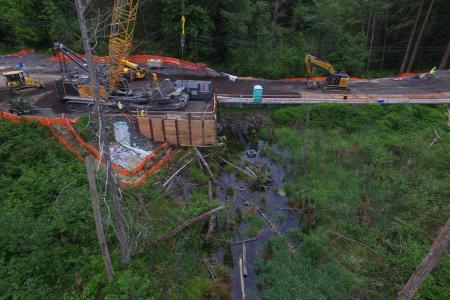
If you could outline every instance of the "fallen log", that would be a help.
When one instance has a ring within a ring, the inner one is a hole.
[[[162,186],[164,189],[177,175],[193,161],[193,158],[192,158],[175,172]]]
[[[167,240],[171,238],[180,232],[184,230],[190,226],[209,217],[209,216],[218,212],[224,208],[223,204],[222,206],[216,208],[208,212],[202,214],[194,218],[187,221],[173,230],[156,240],[153,244],[158,244]]]
[[[253,237],[255,238],[245,239],[247,240],[232,241],[231,244],[233,245],[237,245],[248,242],[256,241],[257,237]]]
[[[220,159],[224,162],[228,164],[241,172],[245,174],[253,179],[258,179],[256,178],[258,177],[254,176],[248,172],[239,167],[225,159],[221,157],[218,158]]]
[[[200,160],[206,169],[208,174],[208,175],[214,184],[216,184],[216,181],[209,166],[204,157],[198,149],[197,147],[194,147],[195,153],[196,151],[197,156]]]
[[[450,241],[450,218],[448,218],[446,223],[434,241],[427,255],[423,260],[421,264],[415,271],[411,276],[408,281],[400,292],[399,292],[397,300],[408,300],[413,299],[416,293],[422,284],[425,279],[431,272],[438,263],[440,259],[445,252],[448,245]]]
[[[261,215],[269,225],[279,236],[284,238],[284,237],[281,233],[277,228],[265,214],[261,211],[257,205],[248,201],[244,201],[243,203],[249,206],[252,206],[256,208],[256,209]]]

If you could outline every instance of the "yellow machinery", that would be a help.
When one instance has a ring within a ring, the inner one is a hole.
[[[122,72],[128,79],[132,80],[145,78],[147,74],[147,71],[139,66],[140,65],[131,62],[127,60],[123,60],[122,63],[123,67]]]
[[[187,103],[190,97],[186,88],[173,85],[164,90],[158,86],[151,90],[140,90],[136,93],[131,89],[125,75],[131,79],[145,77],[147,72],[136,64],[127,61],[128,54],[131,49],[136,20],[140,0],[114,0],[114,7],[112,13],[111,29],[109,39],[109,56],[110,60],[107,81],[101,72],[98,77],[101,85],[100,92],[103,105],[113,109],[126,107],[130,109],[174,110],[183,108]],[[77,110],[79,106],[90,107],[93,102],[89,76],[69,73],[68,76],[56,81],[56,86],[58,93],[65,102],[67,106]],[[85,59],[60,43],[55,43],[54,49],[63,53],[82,70],[88,72]],[[63,73],[67,73],[65,66],[62,62],[61,67]]]
[[[45,88],[44,82],[40,80],[37,80],[30,78],[28,74],[26,74],[21,70],[16,70],[18,71],[14,71],[4,72],[3,75],[6,79],[6,83],[8,87],[11,92],[14,92],[18,90],[30,88]]]
[[[349,90],[348,87],[350,78],[347,74],[343,73],[337,73],[334,67],[329,62],[323,61],[311,55],[307,54],[305,57],[305,67],[309,78],[308,81],[308,87],[318,87],[318,82],[313,82],[311,78],[313,73],[313,66],[317,66],[322,68],[328,71],[329,73],[326,80],[326,84],[323,88],[324,91],[327,91],[329,89],[334,89]]]
[[[131,49],[136,19],[138,8],[139,0],[115,0],[114,3],[109,41],[109,54],[110,58],[109,75],[109,93],[112,94],[117,90],[121,79],[121,74],[124,69],[124,62],[127,61],[128,54]]]

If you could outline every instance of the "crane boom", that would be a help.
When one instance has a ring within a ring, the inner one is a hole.
[[[305,66],[307,73],[309,77],[312,77],[313,71],[312,66],[315,65],[322,68],[326,70],[331,74],[336,74],[336,71],[334,67],[329,62],[323,61],[311,55],[307,54],[306,56],[305,54]]]
[[[117,88],[120,81],[123,68],[123,63],[127,58],[132,46],[132,42],[137,14],[139,0],[114,0],[114,6],[112,14],[111,30],[109,40],[109,54],[110,58],[109,75],[109,94],[113,93]]]

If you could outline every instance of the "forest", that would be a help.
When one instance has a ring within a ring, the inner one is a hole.
[[[303,58],[306,52],[332,62],[338,70],[345,70],[352,76],[371,77],[417,71],[427,71],[433,67],[448,68],[450,51],[450,2],[444,0],[245,0],[142,0],[138,14],[133,52],[185,58],[190,61],[206,63],[218,70],[243,76],[256,76],[268,78],[279,78],[305,76]],[[82,50],[75,7],[72,1],[40,0],[0,0],[2,11],[0,18],[0,51],[5,52],[26,47],[35,47],[44,51],[50,49],[55,41],[63,42],[78,51]],[[96,1],[89,7],[92,17],[90,21],[100,32],[97,38],[96,53],[100,55],[107,54],[110,13],[113,0]],[[183,14],[186,18],[186,34],[184,52],[180,44],[180,19]]]

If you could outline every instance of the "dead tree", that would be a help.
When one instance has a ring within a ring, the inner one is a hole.
[[[386,0],[385,11],[385,21],[384,28],[383,47],[382,56],[379,68],[379,72],[383,70],[384,61],[385,61],[386,48],[388,33],[388,29],[389,11],[389,0]]]
[[[374,13],[372,25],[372,30],[371,35],[369,52],[368,57],[366,71],[366,73],[368,73],[370,69],[371,60],[373,47],[375,35],[375,31],[377,18],[377,12],[375,9]]]
[[[412,44],[417,28],[420,17],[422,13],[423,8],[424,0],[421,0],[421,3],[417,13],[413,28],[411,32],[406,50],[406,51],[403,58],[402,64],[400,69],[400,73],[404,73],[405,71],[406,65],[409,57],[410,51]]]
[[[408,281],[398,295],[398,300],[407,300],[412,299],[420,287],[422,283],[438,263],[441,257],[445,252],[445,251],[448,246],[450,238],[450,218],[448,218],[446,223],[433,243],[427,255],[424,259],[421,264],[412,275]]]
[[[428,23],[429,18],[434,4],[434,0],[431,0],[430,4],[428,9],[420,31],[413,50],[408,66],[406,72],[411,72],[413,68],[418,49],[422,39],[423,34]]]
[[[96,183],[94,174],[93,161],[93,156],[88,156],[85,161],[90,190],[95,224],[97,233],[98,241],[103,259],[108,282],[110,283],[113,281],[114,273],[111,261],[104,231],[103,224],[99,202]]]
[[[446,50],[443,55],[440,65],[439,69],[442,70],[444,70],[448,68],[450,61],[450,39],[449,41]]]
[[[119,242],[119,247],[121,259],[121,266],[124,267],[130,262],[130,248],[127,235],[125,231],[124,216],[119,191],[113,172],[112,165],[107,137],[104,126],[102,106],[100,104],[100,86],[93,57],[92,48],[90,44],[89,34],[84,14],[90,1],[76,0],[75,2],[80,25],[81,36],[87,61],[89,77],[93,90],[93,95],[94,109],[97,115],[98,127],[99,148],[106,163],[107,175],[107,182],[111,193],[113,208],[115,215],[116,234]]]
[[[274,46],[275,40],[275,34],[277,22],[280,16],[282,7],[286,2],[286,0],[274,0],[273,3],[273,8],[271,26],[271,38],[272,46]]]

